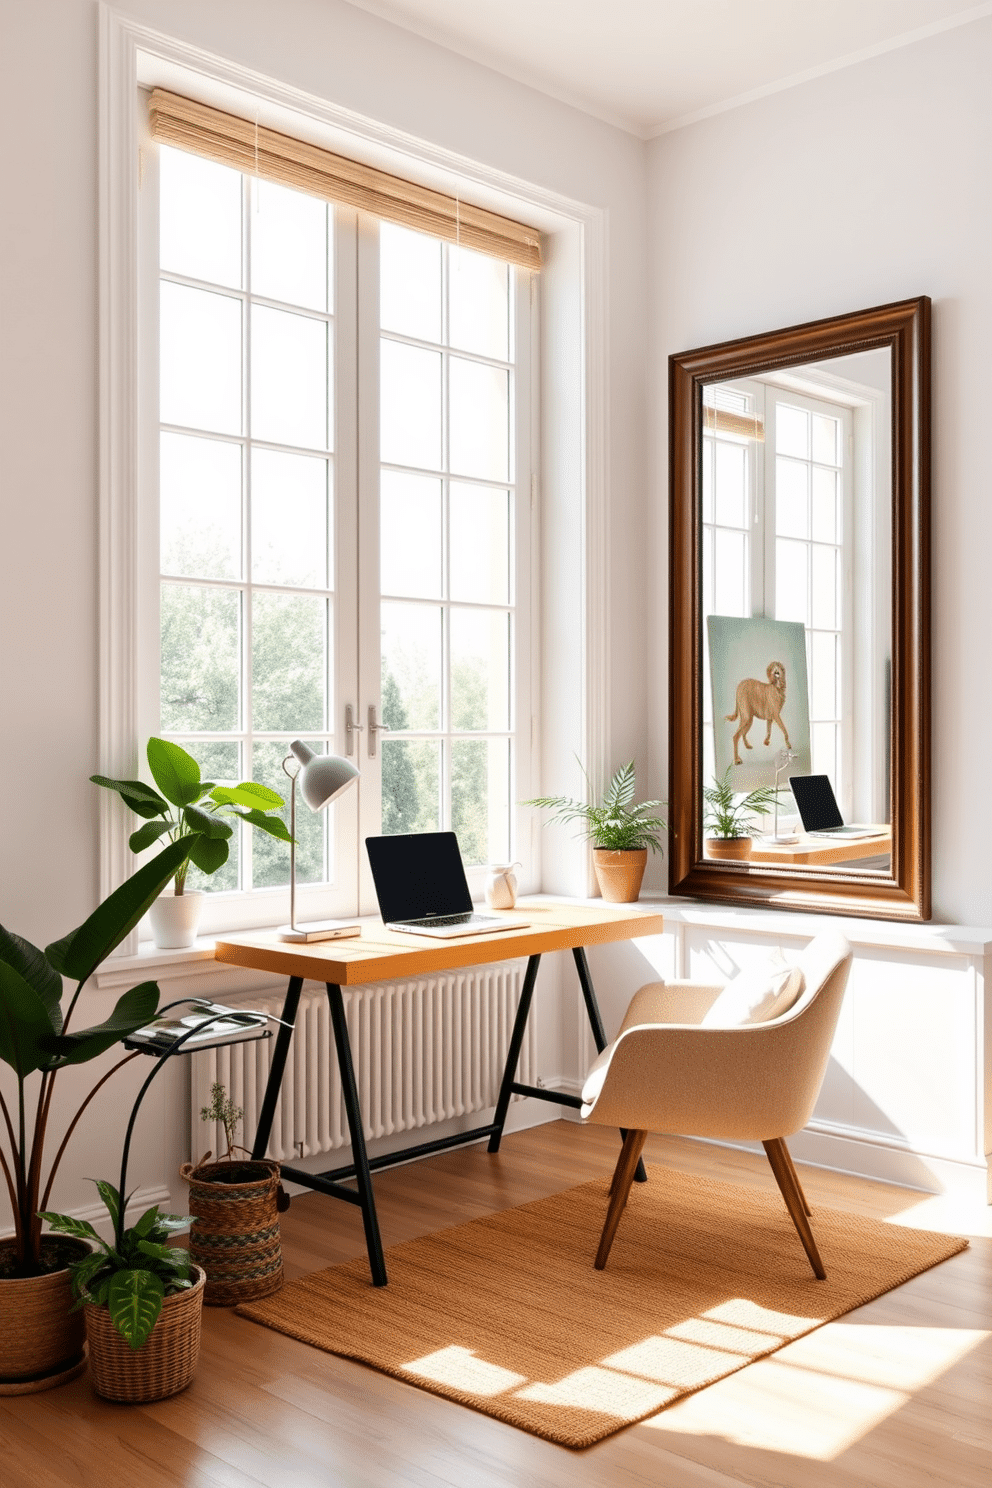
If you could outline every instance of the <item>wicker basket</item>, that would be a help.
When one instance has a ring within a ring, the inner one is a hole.
[[[0,1395],[34,1392],[62,1382],[73,1369],[80,1373],[85,1366],[83,1353],[84,1329],[81,1314],[72,1310],[73,1306],[68,1260],[82,1259],[91,1249],[88,1242],[60,1236],[57,1243],[65,1258],[62,1269],[37,1276],[24,1278],[4,1277],[0,1280]],[[0,1249],[12,1255],[14,1241],[0,1241]]]
[[[89,1353],[89,1370],[95,1392],[105,1399],[119,1402],[146,1403],[172,1396],[186,1387],[193,1378],[199,1354],[203,1297],[206,1277],[198,1267],[198,1279],[192,1288],[165,1296],[160,1315],[145,1344],[134,1351],[113,1325],[107,1306],[88,1304],[83,1307]]]
[[[180,1176],[189,1183],[189,1211],[194,1217],[189,1243],[191,1257],[207,1273],[206,1305],[230,1306],[264,1297],[278,1290],[284,1284],[278,1211],[281,1189],[278,1163],[266,1160],[247,1161],[203,1163],[196,1167],[186,1163],[180,1170]]]

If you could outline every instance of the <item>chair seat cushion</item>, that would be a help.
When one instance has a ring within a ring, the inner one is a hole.
[[[804,977],[801,969],[786,962],[779,951],[759,966],[742,971],[729,981],[702,1019],[700,1027],[731,1028],[770,1020],[788,1011],[798,999],[804,988]]]

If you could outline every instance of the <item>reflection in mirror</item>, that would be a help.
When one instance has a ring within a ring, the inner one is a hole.
[[[670,893],[768,907],[920,920],[930,914],[929,704],[929,301],[923,297],[684,352],[670,357],[671,502],[669,667],[670,817]],[[757,792],[765,813],[748,825],[752,840],[711,847],[706,794],[726,782],[733,807]]]
[[[777,809],[759,821],[751,851],[753,861],[844,870],[856,862],[859,871],[889,875],[891,842],[889,773],[891,644],[891,351],[887,347],[706,385],[702,391],[701,533],[703,640],[703,773],[705,781],[729,773],[736,792],[779,786]]]

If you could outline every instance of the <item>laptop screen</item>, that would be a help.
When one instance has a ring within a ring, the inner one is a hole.
[[[446,915],[472,912],[473,906],[456,835],[453,831],[373,837],[366,838],[366,844],[380,911],[384,922],[414,920],[436,915]]]
[[[843,820],[828,775],[794,775],[789,781],[806,833],[844,826]]]

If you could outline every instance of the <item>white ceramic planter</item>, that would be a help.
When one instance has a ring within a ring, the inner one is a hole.
[[[172,890],[163,892],[150,908],[149,914],[155,945],[163,950],[192,946],[196,938],[203,898],[202,892],[186,890],[182,895],[176,895]]]

